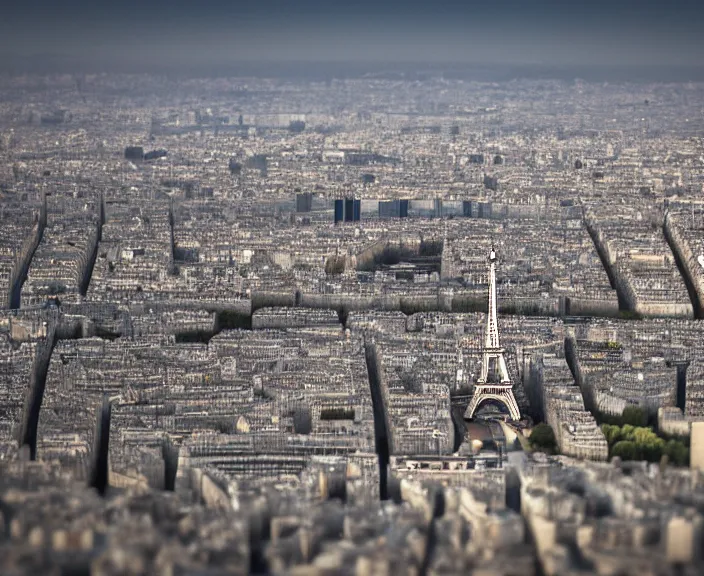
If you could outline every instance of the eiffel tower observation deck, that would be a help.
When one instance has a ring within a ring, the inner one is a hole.
[[[483,403],[489,401],[499,402],[507,407],[511,420],[517,421],[521,417],[519,409],[512,390],[512,383],[509,376],[503,350],[500,345],[498,327],[495,268],[496,264],[496,252],[492,246],[488,259],[489,273],[488,302],[488,309],[482,356],[482,365],[481,374],[475,386],[473,396],[465,413],[465,418],[473,418],[478,407]]]

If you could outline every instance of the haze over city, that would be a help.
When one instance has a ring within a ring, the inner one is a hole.
[[[47,65],[132,70],[196,71],[199,67],[210,74],[242,62],[291,62],[446,63],[483,65],[559,67],[562,71],[619,67],[624,74],[629,66],[663,72],[667,67],[700,69],[704,47],[699,28],[704,18],[704,8],[698,1],[677,0],[673,2],[605,0],[578,3],[549,0],[538,1],[500,0],[493,2],[442,0],[437,2],[393,1],[330,2],[321,0],[242,2],[221,0],[200,2],[173,1],[102,3],[73,0],[69,2],[30,1],[7,6],[0,24],[0,49],[6,67],[18,58],[35,55],[48,58]]]

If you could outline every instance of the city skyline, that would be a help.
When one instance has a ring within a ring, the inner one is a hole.
[[[76,0],[59,7],[29,0],[0,23],[0,46],[16,55],[0,62],[0,575],[73,574],[140,576],[147,574],[366,576],[370,574],[522,576],[699,576],[704,573],[704,80],[699,63],[698,5],[683,11],[649,3],[532,4],[498,0],[498,4],[332,4],[320,2],[244,4],[127,3],[106,8]]]

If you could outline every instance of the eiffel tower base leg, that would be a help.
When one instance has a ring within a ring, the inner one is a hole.
[[[475,389],[472,399],[465,413],[465,418],[471,419],[479,405],[484,402],[492,400],[502,403],[507,407],[511,419],[515,421],[520,420],[520,412],[512,391],[512,386],[483,385],[478,384]]]

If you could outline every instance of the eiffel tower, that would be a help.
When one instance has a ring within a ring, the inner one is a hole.
[[[483,350],[481,375],[475,386],[473,396],[465,413],[465,418],[471,419],[479,405],[485,401],[492,400],[503,403],[508,409],[511,419],[515,421],[520,420],[520,412],[513,394],[511,381],[509,377],[503,350],[500,346],[499,340],[497,316],[495,267],[496,259],[496,254],[492,245],[489,257],[489,266],[488,311]],[[498,377],[498,382],[492,381],[490,369],[493,365],[493,374]]]

